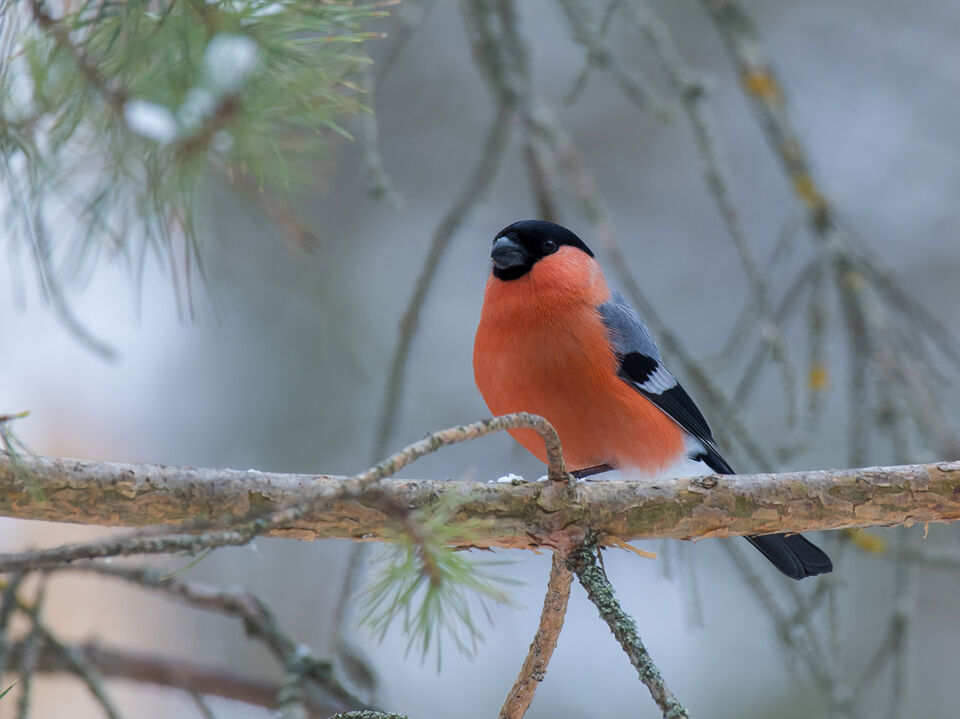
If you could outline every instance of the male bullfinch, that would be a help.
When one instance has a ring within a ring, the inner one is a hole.
[[[476,383],[493,415],[524,411],[544,416],[558,431],[568,465],[578,477],[613,469],[638,471],[648,475],[668,476],[671,469],[682,477],[699,473],[690,464],[694,462],[702,473],[735,474],[721,455],[702,413],[663,363],[660,352],[643,321],[620,293],[610,290],[602,270],[588,246],[572,232],[551,222],[528,220],[511,224],[496,235],[491,254],[493,261],[475,341],[473,362]],[[800,535],[773,534],[745,537],[784,574],[796,580],[832,571],[832,562],[824,552]],[[511,430],[510,435],[542,461],[546,461],[543,442],[535,430]]]

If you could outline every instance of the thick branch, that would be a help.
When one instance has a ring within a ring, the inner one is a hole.
[[[332,537],[379,541],[397,536],[397,526],[387,505],[424,510],[454,492],[460,502],[449,523],[464,530],[451,536],[451,543],[474,546],[528,548],[545,545],[567,550],[581,538],[586,528],[623,539],[719,537],[779,531],[794,532],[850,527],[885,526],[960,519],[960,462],[891,467],[642,481],[541,482],[510,484],[424,480],[382,480],[375,485],[359,484],[357,494],[344,494],[342,479],[330,476],[274,474],[252,471],[184,468],[20,456],[15,462],[0,452],[0,516],[101,525],[137,527],[202,519],[213,521],[258,510],[268,512],[285,507],[309,494],[318,498],[308,510],[286,524],[267,529],[266,534],[309,540]],[[0,559],[0,572],[15,569],[17,554]],[[73,553],[64,558],[79,559],[89,555]],[[42,501],[31,489],[43,489]]]

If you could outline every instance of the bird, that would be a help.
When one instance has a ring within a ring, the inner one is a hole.
[[[690,476],[696,474],[736,474],[720,452],[702,412],[666,366],[650,331],[622,294],[611,289],[593,252],[574,232],[558,224],[541,220],[523,220],[509,225],[495,235],[491,251],[492,267],[486,283],[472,360],[477,387],[494,416],[526,411],[546,418],[558,432],[567,464],[580,479],[608,470],[635,471],[650,476]],[[785,575],[796,580],[831,572],[834,566],[824,551],[799,534],[750,535],[745,538]],[[538,432],[526,428],[509,430],[515,440],[542,461],[547,462],[544,444]]]

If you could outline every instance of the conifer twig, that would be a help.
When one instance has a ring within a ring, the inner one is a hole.
[[[517,678],[500,710],[500,719],[519,719],[523,717],[532,702],[538,683],[543,680],[547,667],[557,643],[565,618],[573,575],[566,564],[566,558],[560,551],[554,551],[552,558],[552,564],[538,628]]]
[[[623,610],[615,596],[614,588],[597,562],[598,547],[595,536],[590,535],[584,543],[572,551],[567,563],[586,591],[589,599],[594,604],[637,671],[640,679],[648,688],[664,719],[686,719],[689,715],[666,685],[660,672],[647,651],[638,633],[635,621]]]

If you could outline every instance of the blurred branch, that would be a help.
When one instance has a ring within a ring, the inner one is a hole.
[[[831,673],[819,645],[812,640],[811,636],[800,630],[809,622],[813,612],[811,607],[807,612],[808,606],[806,602],[801,610],[791,613],[782,608],[771,590],[761,576],[757,574],[741,549],[733,543],[725,543],[724,548],[734,561],[747,585],[770,616],[781,645],[800,661],[815,683],[822,696],[829,698],[833,696],[835,679]],[[826,586],[826,582],[818,582],[822,586]]]
[[[25,719],[29,716],[33,682],[37,667],[39,652],[43,645],[43,640],[40,622],[40,617],[45,597],[46,582],[42,581],[33,602],[28,608],[28,613],[34,622],[23,641],[18,684],[19,695],[17,714],[17,719]],[[110,715],[110,707],[105,704],[106,713]],[[21,607],[25,606],[17,601],[16,595],[13,600]]]
[[[639,636],[635,621],[623,610],[615,596],[614,590],[597,558],[599,548],[594,535],[590,535],[586,541],[571,553],[567,563],[586,591],[589,599],[596,605],[601,617],[605,621],[636,669],[641,680],[648,688],[664,719],[679,719],[688,717],[687,713],[667,686]]]
[[[242,169],[228,168],[222,179],[235,191],[245,199],[255,204],[271,222],[272,222],[283,232],[296,248],[306,251],[312,251],[320,247],[321,243],[315,232],[306,225],[288,201],[277,194],[269,191],[259,184],[254,176]]]
[[[9,626],[16,604],[17,593],[25,575],[20,572],[14,572],[2,588],[2,595],[0,595],[0,679],[7,669],[10,651]]]
[[[385,167],[379,145],[379,130],[374,112],[375,87],[372,67],[368,65],[361,70],[359,83],[366,93],[367,109],[356,118],[357,137],[363,158],[363,165],[368,187],[368,193],[373,199],[382,201],[392,209],[399,209],[403,202],[396,190],[393,182]]]
[[[42,598],[42,594],[32,606],[17,597],[13,599],[18,608],[30,618],[32,625],[21,658],[21,669],[24,662],[36,662],[36,668],[40,668],[41,656],[30,657],[31,641],[37,641],[41,652],[49,650],[62,662],[64,670],[73,674],[86,685],[90,693],[100,706],[107,719],[120,719],[120,715],[112,700],[105,691],[100,673],[94,665],[87,661],[83,655],[74,648],[60,641],[40,618],[39,613]]]
[[[361,649],[355,646],[351,638],[357,623],[352,620],[351,612],[355,608],[358,591],[369,552],[370,545],[360,542],[352,544],[347,555],[347,565],[338,595],[336,606],[330,624],[337,629],[333,651],[339,664],[350,683],[371,700],[375,699],[378,680],[377,673]]]
[[[214,695],[272,708],[280,708],[292,692],[287,682],[277,685],[254,678],[236,677],[217,669],[160,657],[100,648],[94,645],[70,646],[57,639],[39,619],[39,599],[30,606],[15,594],[20,579],[18,573],[4,589],[4,610],[15,606],[28,616],[33,624],[25,639],[9,651],[10,664],[23,673],[32,668],[41,671],[71,671],[85,682],[109,716],[117,716],[102,688],[102,678],[119,678],[175,688],[200,696]],[[354,708],[368,708],[365,703],[352,695],[336,681],[331,664],[316,657],[308,647],[283,633],[273,613],[262,600],[243,590],[226,590],[180,579],[148,569],[93,562],[80,562],[65,566],[44,568],[44,580],[48,571],[86,571],[130,582],[144,589],[161,593],[197,609],[240,619],[248,635],[264,644],[287,674],[295,675],[295,694],[306,716],[325,717],[334,712]],[[21,698],[28,696],[29,677],[22,674],[26,681],[22,682]]]
[[[572,574],[566,565],[566,557],[561,553],[555,551],[552,556],[552,564],[538,628],[517,678],[500,711],[500,719],[522,719],[532,702],[538,683],[544,680],[547,667],[557,643],[563,624],[569,598]]]
[[[223,589],[180,579],[144,568],[119,566],[93,562],[78,562],[61,569],[86,571],[123,580],[166,595],[173,599],[198,609],[240,619],[248,636],[263,643],[281,666],[297,665],[301,667],[301,684],[313,683],[328,697],[327,704],[336,704],[338,710],[349,707],[364,707],[365,703],[349,693],[333,677],[330,663],[315,657],[306,645],[297,642],[281,630],[275,615],[265,602],[249,592],[236,589]],[[315,690],[308,691],[305,685],[303,696],[315,695]]]
[[[168,658],[94,644],[65,647],[73,656],[80,658],[106,679],[118,679],[175,689],[204,696],[214,696],[271,709],[276,708],[280,684],[257,677],[235,675],[216,668],[182,660]],[[37,671],[41,673],[72,672],[64,654],[45,644],[39,653]],[[342,709],[342,705],[317,692],[308,694],[307,704],[311,717],[322,719]],[[11,669],[19,670],[24,654],[24,642],[17,642],[11,648]]]
[[[775,532],[799,532],[842,527],[885,526],[960,519],[960,463],[678,479],[665,482],[636,481],[548,482],[512,484],[419,480],[361,481],[397,471],[401,463],[345,479],[328,476],[271,474],[253,471],[201,469],[24,457],[14,467],[6,455],[0,455],[0,513],[7,516],[112,526],[145,526],[196,518],[240,517],[240,528],[195,533],[196,523],[58,548],[0,556],[0,572],[47,567],[81,559],[130,554],[170,553],[245,543],[258,534],[304,539],[337,537],[379,542],[397,539],[396,506],[411,512],[433,506],[439,501],[456,502],[449,519],[449,545],[526,548],[546,546],[568,549],[588,529],[622,539],[663,537],[684,539]],[[18,473],[26,468],[45,491],[46,501],[33,500]],[[262,519],[249,521],[250,507],[256,507]]]
[[[380,85],[394,67],[415,33],[421,28],[435,4],[435,0],[407,0],[400,3],[396,10],[391,13],[391,17],[395,22],[396,30],[389,33],[393,41],[387,53],[376,61],[378,72],[374,80],[376,85]]]
[[[787,110],[786,101],[779,79],[767,57],[753,22],[735,0],[703,0],[703,4],[709,13],[738,71],[741,86],[747,96],[771,147],[777,155],[792,184],[793,191],[809,211],[812,223],[819,233],[825,231],[835,224],[828,202],[815,183],[807,156]]]
[[[933,545],[923,544],[919,546],[915,545],[906,547],[903,551],[904,558],[919,565],[934,568],[952,570],[960,569],[960,548],[949,545]]]
[[[627,98],[641,109],[653,109],[663,120],[672,120],[674,115],[673,109],[657,95],[643,77],[635,78],[627,69],[608,45],[605,36],[617,11],[622,4],[622,0],[612,0],[607,6],[599,19],[593,16],[595,3],[590,3],[583,0],[557,0],[570,28],[573,38],[586,52],[586,64],[566,99],[567,104],[574,102],[586,86],[590,71],[594,68],[608,72],[614,81]]]
[[[953,365],[960,359],[960,345],[927,310],[897,287],[886,269],[862,248],[850,231],[844,227],[813,172],[808,153],[791,118],[784,89],[766,53],[754,21],[737,0],[702,0],[739,74],[740,84],[769,143],[789,180],[793,194],[803,206],[818,249],[834,271],[850,345],[851,367],[851,388],[849,392],[851,457],[866,457],[868,436],[869,372],[879,370],[891,386],[903,386],[906,391],[884,391],[879,401],[890,409],[886,415],[902,413],[911,417],[920,435],[934,447],[938,455],[953,458],[960,456],[960,438],[946,418],[940,397],[931,388],[927,378],[935,373],[924,344],[936,346]],[[893,445],[902,449],[906,442],[906,426],[901,424],[892,428]],[[815,365],[811,367],[812,399],[825,368]],[[814,343],[821,341],[813,334]]]
[[[407,363],[421,313],[441,261],[455,234],[469,213],[483,197],[498,172],[509,140],[511,110],[505,102],[501,102],[483,144],[478,165],[461,190],[454,203],[441,220],[435,231],[421,271],[416,281],[413,293],[399,325],[399,338],[392,357],[386,392],[372,452],[375,457],[382,456],[389,442],[401,401]]]
[[[651,6],[641,0],[626,4],[629,16],[640,31],[648,40],[660,63],[669,84],[679,98],[694,135],[698,152],[702,162],[702,172],[708,189],[716,204],[726,229],[735,247],[749,284],[755,309],[761,320],[761,335],[773,358],[780,368],[787,405],[787,415],[792,425],[795,414],[796,376],[779,323],[773,312],[768,281],[757,260],[748,239],[732,196],[731,181],[724,165],[716,120],[709,107],[707,85],[683,60],[668,26],[654,12]]]

